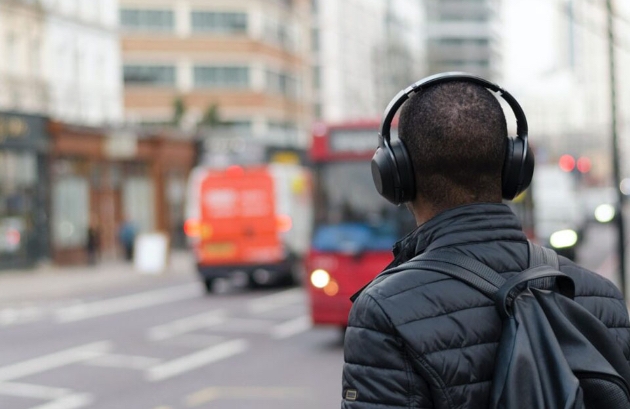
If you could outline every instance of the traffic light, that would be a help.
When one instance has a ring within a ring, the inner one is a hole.
[[[587,157],[580,157],[577,162],[577,170],[581,173],[588,173],[591,169],[592,165],[590,159]]]
[[[590,172],[592,165],[590,158],[583,156],[577,159],[573,156],[569,154],[563,154],[559,159],[558,164],[561,170],[568,173],[583,174]]]
[[[576,163],[575,158],[568,154],[566,154],[561,156],[558,163],[561,170],[565,172],[571,172],[575,169]]]

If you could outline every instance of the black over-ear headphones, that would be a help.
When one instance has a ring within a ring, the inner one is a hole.
[[[392,120],[403,103],[413,95],[433,85],[456,81],[463,81],[479,85],[498,93],[509,104],[515,115],[517,123],[517,137],[507,137],[505,157],[502,175],[502,195],[504,199],[511,200],[527,188],[531,182],[534,169],[534,156],[528,144],[528,129],[526,117],[521,107],[514,97],[497,85],[482,78],[470,74],[458,72],[447,72],[426,77],[401,91],[393,98],[386,108],[378,137],[379,145],[372,159],[371,165],[372,175],[377,191],[386,199],[396,205],[414,200],[416,193],[416,187],[411,158],[402,140],[391,141],[390,132]]]

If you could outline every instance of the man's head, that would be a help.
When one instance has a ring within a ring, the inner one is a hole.
[[[419,211],[435,213],[460,205],[478,202],[501,202],[501,178],[507,140],[507,127],[503,110],[494,95],[484,87],[466,82],[449,82],[432,86],[411,97],[402,108],[398,125],[400,139],[405,143],[413,164],[417,190],[416,200],[412,204],[415,213]]]

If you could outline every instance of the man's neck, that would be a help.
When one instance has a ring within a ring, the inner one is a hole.
[[[414,217],[418,227],[422,225],[437,215],[445,211],[456,207],[478,203],[501,203],[501,199],[491,200],[477,200],[467,201],[460,203],[455,203],[449,206],[436,206],[419,198],[411,203],[407,203],[407,207]]]

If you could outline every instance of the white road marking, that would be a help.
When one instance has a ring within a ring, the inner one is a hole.
[[[275,309],[286,307],[292,304],[303,303],[304,301],[304,290],[300,288],[295,288],[270,295],[258,298],[249,302],[248,306],[250,313],[259,314],[274,310]]]
[[[246,318],[231,318],[222,325],[214,330],[222,332],[253,333],[265,334],[269,333],[269,328],[276,322],[269,320],[256,319]]]
[[[53,400],[69,395],[72,391],[68,389],[51,387],[44,386],[24,383],[6,382],[8,383],[0,383],[0,395],[47,400]]]
[[[0,325],[6,326],[15,324],[31,322],[35,321],[41,318],[45,315],[45,311],[43,309],[36,307],[24,307],[22,308],[6,308],[0,311]]]
[[[276,339],[284,339],[298,334],[307,331],[312,328],[312,322],[309,316],[302,316],[275,326],[271,331],[271,336]]]
[[[8,381],[26,376],[35,374],[59,367],[95,358],[105,353],[111,349],[112,345],[110,341],[101,341],[64,350],[54,353],[2,367],[0,367],[0,382]]]
[[[221,336],[201,334],[191,334],[184,334],[171,339],[167,340],[169,344],[195,348],[206,347],[210,345],[215,345],[223,341],[225,341],[225,337]]]
[[[197,297],[202,295],[202,288],[195,283],[151,291],[110,299],[78,305],[57,310],[55,314],[57,321],[62,323],[73,322],[86,319],[120,313],[148,307],[182,300]]]
[[[225,320],[225,311],[220,309],[181,319],[149,329],[148,336],[149,339],[155,341],[160,341],[200,329],[205,328],[223,323]]]
[[[161,359],[150,357],[126,355],[107,354],[87,361],[84,363],[91,366],[93,366],[116,368],[124,368],[144,370],[159,364]]]
[[[210,387],[194,393],[186,397],[185,402],[187,407],[196,407],[214,401],[221,399],[250,400],[256,402],[262,400],[301,400],[308,399],[312,392],[310,389],[304,388],[278,387]]]
[[[238,354],[243,352],[248,348],[248,344],[245,340],[237,339],[217,345],[205,349],[194,353],[153,367],[148,370],[145,377],[150,381],[161,381],[201,367]]]
[[[93,397],[89,394],[77,394],[79,393],[60,398],[52,402],[33,407],[30,409],[75,409],[87,406],[93,403]]]

